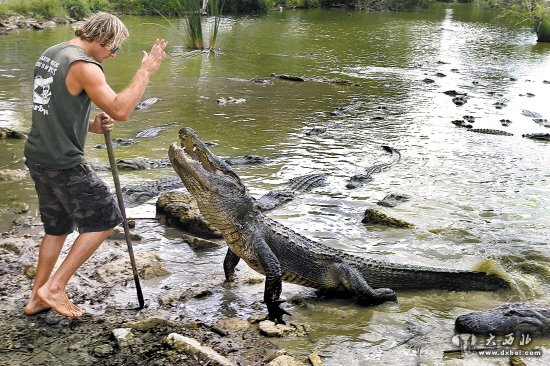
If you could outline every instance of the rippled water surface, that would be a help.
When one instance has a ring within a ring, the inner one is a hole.
[[[547,245],[550,223],[550,144],[522,138],[522,134],[550,131],[520,112],[527,109],[550,119],[550,45],[536,43],[536,36],[528,29],[510,29],[495,22],[496,14],[467,6],[444,6],[420,13],[348,13],[340,10],[290,11],[271,13],[265,17],[223,18],[215,56],[187,56],[183,48],[182,23],[173,18],[168,29],[150,24],[168,25],[160,18],[124,17],[132,35],[114,60],[105,62],[105,73],[114,90],[122,90],[139,66],[141,50],[149,48],[155,36],[169,39],[169,56],[143,96],[160,98],[159,102],[147,110],[139,111],[112,133],[115,137],[133,138],[141,130],[174,122],[153,139],[140,139],[137,145],[116,150],[117,157],[166,157],[168,145],[176,140],[180,126],[191,126],[202,139],[220,144],[212,150],[220,156],[262,155],[270,160],[266,165],[235,168],[256,197],[283,184],[292,177],[313,172],[326,173],[328,184],[300,197],[269,214],[300,233],[351,253],[398,262],[467,269],[488,258],[517,282],[516,290],[497,294],[430,291],[400,293],[400,302],[366,309],[345,300],[320,300],[309,290],[285,284],[283,295],[289,298],[305,297],[305,301],[288,305],[294,321],[308,324],[309,335],[281,341],[285,348],[322,354],[327,365],[405,364],[461,364],[454,354],[444,356],[442,351],[457,348],[451,344],[454,318],[462,313],[485,309],[512,301],[540,301],[549,305],[550,254]],[[0,38],[0,126],[23,131],[29,130],[33,64],[45,47],[71,37],[71,28],[62,26],[42,32],[22,31]],[[156,249],[174,274],[148,287],[151,294],[160,286],[186,282],[198,282],[207,272],[221,281],[224,250],[192,251],[175,230],[145,223],[139,228],[146,239],[136,249]],[[186,303],[188,313],[204,318],[221,306],[242,315],[251,314],[251,303],[262,300],[262,285],[241,284],[234,289],[221,289],[208,299]],[[410,201],[383,211],[414,224],[414,229],[389,229],[362,225],[363,211],[391,192],[410,195]],[[35,192],[30,178],[21,182],[0,182],[2,226],[5,230],[15,215],[8,213],[14,202],[27,202],[36,216]],[[401,151],[401,161],[356,190],[346,189],[347,179],[374,164],[391,159],[381,146],[389,145]],[[465,115],[476,116],[474,127],[511,131],[513,137],[472,133],[451,123]],[[1,140],[0,167],[22,159],[23,142]],[[172,169],[122,173],[122,185],[173,175]],[[358,85],[346,86],[314,81],[292,82],[270,77],[270,73],[349,80]],[[106,151],[93,148],[102,142],[102,136],[90,136],[87,151],[90,162],[107,162]],[[443,92],[450,90],[467,93],[467,103],[459,107]],[[129,210],[132,216],[154,216],[152,203]],[[245,98],[245,104],[220,106],[215,101],[221,97]],[[340,116],[330,115],[335,108],[356,105],[355,112]],[[307,136],[305,132],[315,127],[327,129],[323,134]],[[256,78],[271,80],[269,85],[249,81]],[[513,121],[509,127],[502,127],[501,118]],[[506,101],[506,107],[497,110],[495,102]],[[21,161],[9,168],[23,168]],[[544,365],[549,359],[534,359]]]

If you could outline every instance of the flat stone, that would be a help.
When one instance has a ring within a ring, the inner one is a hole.
[[[104,344],[102,345],[96,346],[94,349],[94,355],[98,356],[99,357],[105,357],[111,355],[114,351],[113,347],[109,344]]]
[[[314,352],[307,356],[312,366],[322,366],[323,364],[322,360],[318,354]]]
[[[270,320],[265,320],[261,322],[260,321],[259,326],[260,332],[266,336],[271,337],[281,337],[286,334],[293,332],[296,330],[295,328],[284,324],[277,324]]]
[[[196,339],[183,336],[177,333],[172,333],[167,336],[165,342],[172,348],[182,353],[194,356],[209,363],[209,365],[226,366],[235,366],[235,364],[227,358],[216,352],[210,347],[201,345]]]
[[[281,355],[273,360],[266,365],[269,366],[306,366],[305,363],[295,359],[294,357],[287,355]]]

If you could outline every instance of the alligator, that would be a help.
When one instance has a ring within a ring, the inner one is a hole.
[[[467,103],[467,96],[462,95],[458,95],[452,99],[452,101],[455,105],[460,106],[465,105],[463,104]]]
[[[391,153],[392,159],[389,163],[377,163],[369,168],[362,174],[352,176],[348,182],[346,186],[349,189],[359,188],[363,183],[365,181],[371,179],[372,174],[379,173],[387,169],[400,160],[401,156],[399,151],[391,147],[383,145],[382,148],[387,152]]]
[[[395,207],[401,203],[406,202],[411,198],[409,196],[404,194],[391,193],[387,195],[384,198],[376,203],[378,205],[386,207]]]
[[[306,137],[307,136],[311,136],[318,135],[325,133],[327,130],[326,128],[318,127],[314,127],[305,132]]]
[[[139,142],[132,140],[134,139],[122,138],[112,138],[112,146],[115,147],[121,147],[133,145],[138,143]],[[106,149],[106,144],[99,144],[94,147],[97,149]]]
[[[116,163],[119,170],[144,170],[156,168],[165,168],[171,166],[170,160],[166,158],[160,159],[138,158],[133,158],[129,159],[121,158],[122,159],[117,159]],[[92,168],[97,171],[104,171],[110,169],[110,165],[106,164],[92,164]]]
[[[254,270],[266,276],[264,295],[264,300],[267,306],[269,319],[284,324],[283,316],[289,313],[280,306],[285,301],[280,298],[283,281],[318,289],[329,294],[354,297],[359,304],[372,305],[398,300],[394,290],[419,289],[439,289],[463,291],[496,291],[510,286],[501,278],[481,272],[392,263],[348,254],[304,237],[263,214],[239,177],[224,161],[212,153],[190,128],[182,128],[179,132],[181,148],[175,143],[170,146],[168,154],[174,169],[188,190],[194,197],[203,216],[221,232],[228,246],[223,266],[226,282],[234,281],[236,264],[242,259]]]
[[[462,127],[468,128],[468,129],[473,127],[473,125],[462,119],[460,120],[454,120],[450,122],[457,126]]]
[[[26,139],[27,135],[21,132],[16,131],[8,128],[1,127],[0,130],[0,139],[9,139],[7,138],[14,139]]]
[[[534,336],[541,336],[545,337],[550,336],[550,307],[546,306],[526,303],[513,303],[504,305],[482,312],[477,312],[461,315],[455,320],[455,330],[460,333],[465,333],[489,335],[490,334],[495,335],[520,334]]]
[[[507,104],[509,101],[508,99],[504,98],[503,98],[498,101],[494,103],[496,109],[501,109],[507,106]]]
[[[175,124],[179,124],[179,122],[175,121],[169,123],[154,127],[149,128],[139,132],[136,135],[137,138],[152,138],[158,136],[159,133],[169,127]]]
[[[273,190],[260,197],[257,201],[257,205],[260,210],[263,211],[271,210],[283,204],[283,203],[294,199],[297,193],[301,193],[308,192],[315,188],[319,187],[325,184],[326,180],[326,176],[323,174],[315,173],[301,176],[290,179],[287,185],[283,188]]]
[[[348,114],[357,112],[358,110],[363,104],[362,102],[356,101],[349,105],[342,107],[338,107],[333,110],[330,114],[330,115],[335,116],[343,116]]]
[[[302,82],[309,81],[313,82],[326,83],[338,85],[351,86],[360,86],[360,84],[347,80],[338,78],[334,79],[322,77],[313,77],[309,78],[292,75],[271,73],[270,76],[280,78],[278,79],[297,82]]]
[[[499,135],[508,136],[513,136],[513,134],[505,131],[493,129],[476,129],[472,128],[467,131],[469,131],[485,134]]]
[[[135,109],[138,110],[142,110],[148,108],[160,100],[160,99],[156,97],[152,97],[152,98],[145,99],[145,100],[136,105]]]
[[[534,133],[530,134],[523,134],[522,137],[531,139],[535,140],[544,141],[550,141],[550,133]]]
[[[527,110],[523,109],[525,110],[522,110],[521,114],[528,117],[533,118],[543,118],[541,117],[543,116],[538,113],[533,111]]]
[[[180,188],[184,188],[180,178],[176,176],[166,177],[159,180],[122,187],[123,198],[126,205],[134,205],[145,202],[148,200],[160,195],[161,192]]]
[[[228,164],[233,166],[236,165],[246,165],[263,164],[267,163],[267,159],[264,157],[259,156],[255,155],[244,155],[240,157],[225,158],[225,162]]]

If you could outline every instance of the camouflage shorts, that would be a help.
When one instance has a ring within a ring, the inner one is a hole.
[[[122,222],[122,216],[117,204],[108,187],[97,175],[88,164],[81,164],[73,168],[59,170],[47,168],[28,162],[27,166],[34,181],[39,201],[39,210],[44,225],[45,233],[51,235],[64,235],[70,233],[76,228],[82,233],[103,231],[114,227]]]

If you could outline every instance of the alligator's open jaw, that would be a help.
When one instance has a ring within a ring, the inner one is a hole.
[[[170,147],[169,156],[176,171],[185,182],[184,176],[190,176],[205,189],[212,190],[212,175],[220,179],[229,178],[234,184],[241,185],[240,180],[236,174],[229,168],[225,162],[210,152],[203,142],[198,138],[193,130],[189,128],[183,128],[179,131],[179,135],[181,142],[181,149],[174,144]]]

